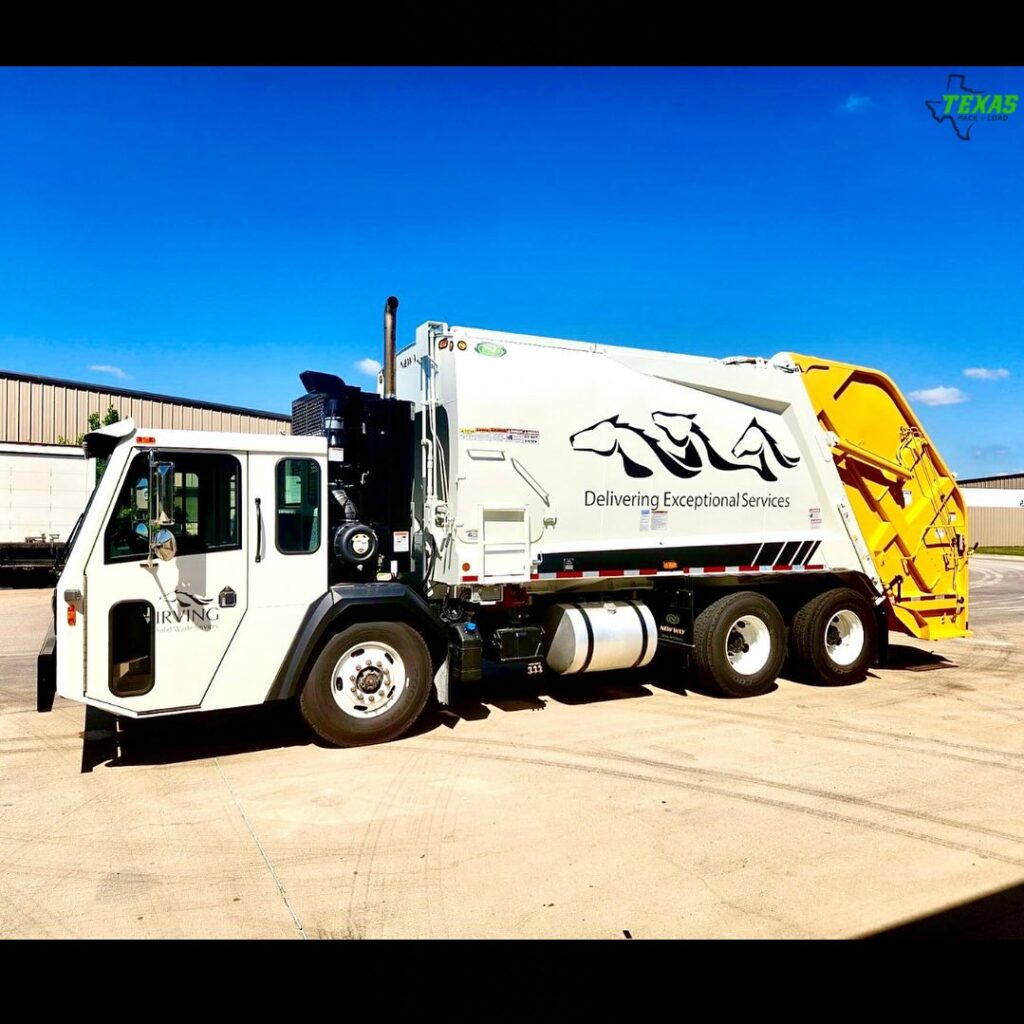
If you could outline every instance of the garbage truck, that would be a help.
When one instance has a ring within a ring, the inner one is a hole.
[[[56,694],[120,716],[146,718],[296,699],[309,728],[331,745],[347,746],[391,740],[409,729],[433,698],[443,706],[482,678],[485,663],[514,663],[586,686],[589,674],[616,671],[683,673],[731,698],[768,692],[784,666],[821,685],[858,682],[885,653],[889,629],[928,640],[968,636],[967,516],[954,478],[894,382],[878,370],[794,353],[713,358],[424,322],[410,345],[395,351],[397,298],[385,304],[384,361],[375,392],[365,392],[326,372],[304,371],[290,437],[146,428],[127,419],[86,435],[86,454],[108,461],[66,552],[54,597],[54,622],[38,658],[38,708],[48,711]]]

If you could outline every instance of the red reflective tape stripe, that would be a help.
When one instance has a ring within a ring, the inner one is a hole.
[[[560,571],[555,573],[555,579],[570,578],[580,578],[584,575],[582,571]]]
[[[804,570],[822,570],[825,568],[823,564],[817,564],[813,565],[806,565]]]
[[[657,574],[658,570],[654,569],[645,569],[641,568],[639,571],[639,575],[652,575]]]
[[[792,570],[793,566],[786,564],[777,564],[772,567],[776,571],[788,571]]]
[[[715,572],[725,572],[726,566],[704,566],[703,571],[708,573]]]
[[[754,572],[759,571],[760,566],[752,565],[742,565],[738,567],[740,572]]]
[[[603,569],[598,572],[599,577],[616,577],[623,576],[626,570],[618,569]]]
[[[461,579],[462,582],[477,582],[479,578],[477,575],[470,575],[468,576],[462,576]]]
[[[540,574],[538,573],[534,573],[532,574],[531,575],[531,580],[536,580],[540,579]]]

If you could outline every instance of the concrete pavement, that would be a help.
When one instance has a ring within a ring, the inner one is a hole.
[[[781,680],[776,691],[754,700],[728,701],[690,690],[684,678],[669,682],[619,675],[553,683],[506,672],[488,679],[447,717],[392,745],[334,751],[313,744],[285,707],[131,724],[118,759],[81,774],[83,708],[59,698],[51,715],[34,712],[34,659],[49,612],[49,591],[0,591],[0,936],[547,937],[828,937],[866,934],[1024,881],[1024,658],[1024,560],[976,557],[972,562],[972,639],[929,645],[893,636],[895,667],[876,670],[864,684],[832,690]]]

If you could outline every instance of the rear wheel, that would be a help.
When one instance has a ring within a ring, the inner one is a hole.
[[[867,598],[851,588],[835,588],[807,601],[793,617],[790,636],[790,650],[796,669],[809,680],[827,685],[840,685],[862,681],[874,659],[877,646],[877,626],[873,608]]]
[[[785,628],[781,615],[775,605],[763,595],[750,591],[741,591],[721,598],[703,610],[694,621],[693,669],[700,681],[731,697],[752,696],[768,692],[778,675],[785,655]]]
[[[354,746],[388,741],[404,733],[421,714],[428,700],[432,683],[430,655],[420,634],[403,623],[378,622],[353,625],[330,639],[315,662],[300,696],[300,708],[305,721],[325,741],[338,746]]]

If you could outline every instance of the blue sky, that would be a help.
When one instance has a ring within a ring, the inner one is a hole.
[[[905,390],[948,462],[963,477],[1024,468],[1022,325],[1024,321],[1024,109],[1004,123],[977,123],[965,144],[923,104],[946,93],[946,73],[961,72],[974,90],[1024,95],[1024,68],[902,69],[0,69],[0,367],[284,411],[299,391],[298,372],[316,367],[372,387],[356,363],[379,357],[381,307],[388,293],[400,296],[400,342],[424,319],[720,356],[793,350],[881,367]],[[993,379],[964,375],[965,369],[989,370]]]

